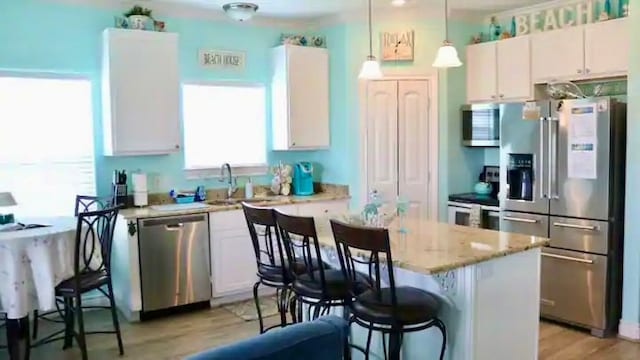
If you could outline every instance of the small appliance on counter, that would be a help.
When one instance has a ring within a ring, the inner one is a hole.
[[[293,182],[293,195],[301,195],[305,196],[314,194],[313,181],[313,165],[309,162],[299,162],[294,165]]]
[[[122,205],[126,207],[132,206],[128,196],[127,181],[127,177],[126,170],[114,170],[113,187],[113,194],[116,200],[116,205]]]
[[[135,172],[137,173],[132,174],[132,182],[133,192],[134,206],[140,207],[148,205],[148,196],[147,177],[145,173],[139,172]]]

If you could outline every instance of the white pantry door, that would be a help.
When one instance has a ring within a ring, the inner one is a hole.
[[[410,202],[409,215],[427,219],[429,214],[429,165],[429,85],[427,81],[400,81],[398,88],[398,177],[399,195]]]
[[[367,141],[366,145],[367,151],[367,195],[376,191],[384,202],[396,200],[398,192],[398,130],[398,81],[372,81],[368,83],[367,94]]]
[[[410,202],[410,216],[429,217],[429,165],[430,146],[429,141],[429,82],[425,80],[385,80],[369,82],[367,90],[367,115],[366,119],[367,137],[366,142],[367,164],[367,194],[378,191],[383,201],[395,204],[396,199],[401,196]]]

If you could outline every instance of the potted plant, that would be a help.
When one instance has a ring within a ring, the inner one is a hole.
[[[151,21],[152,19],[152,11],[153,10],[136,5],[129,10],[124,15],[128,20],[129,28],[132,29],[144,30]]]

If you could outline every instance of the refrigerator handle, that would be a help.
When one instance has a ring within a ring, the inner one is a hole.
[[[540,117],[539,125],[540,137],[540,149],[539,153],[540,159],[540,167],[542,174],[546,171],[545,168],[544,145],[545,145],[545,125],[547,118],[543,117]],[[543,175],[537,176],[540,183],[540,193],[542,198],[545,199],[548,197],[548,193],[545,189],[545,180]],[[547,185],[548,187],[548,180]]]
[[[558,185],[557,174],[557,147],[558,137],[559,119],[555,117],[551,117],[550,120],[548,133],[549,135],[548,141],[549,141],[548,150],[549,148],[549,181],[548,188],[549,198],[555,200],[559,199]]]

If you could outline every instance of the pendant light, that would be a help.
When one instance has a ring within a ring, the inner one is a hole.
[[[445,0],[445,39],[442,46],[438,50],[436,58],[433,64],[434,67],[439,68],[444,68],[457,67],[462,66],[462,62],[460,60],[456,49],[449,40],[448,25],[448,2],[449,1]]]
[[[371,0],[368,0],[368,14],[369,36],[369,54],[365,62],[363,64],[359,76],[360,79],[377,79],[383,77],[380,67],[379,63],[373,54],[372,35],[372,9]]]

